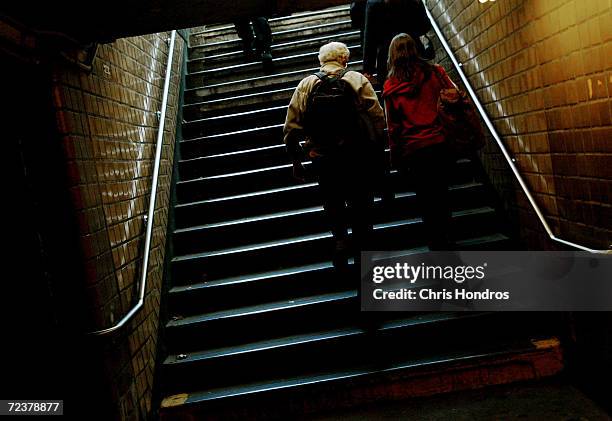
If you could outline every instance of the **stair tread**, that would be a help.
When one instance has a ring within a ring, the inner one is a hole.
[[[278,144],[274,145],[247,149],[229,152],[203,156],[187,159],[179,160],[179,165],[183,163],[197,162],[209,159],[225,157],[241,155],[263,151],[267,150],[282,149],[286,148],[284,144]]]
[[[174,234],[199,231],[203,231],[209,229],[245,224],[273,219],[280,219],[292,216],[301,215],[311,213],[318,213],[323,211],[323,205],[315,206],[287,210],[279,212],[267,213],[239,218],[226,220],[222,220],[218,222],[191,226],[174,230]],[[394,194],[395,199],[414,196],[415,192],[403,192]],[[479,182],[471,184],[467,184],[458,188],[476,187],[480,186]],[[377,203],[383,200],[379,197],[375,197],[373,202]]]
[[[174,294],[208,288],[231,285],[242,283],[254,282],[258,280],[274,278],[329,269],[333,267],[331,260],[325,262],[280,269],[237,276],[202,282],[181,286],[176,286],[170,289],[169,293]]]
[[[319,383],[346,380],[374,374],[410,369],[430,367],[447,363],[467,362],[483,358],[490,357],[516,354],[534,350],[535,346],[529,340],[521,343],[499,344],[493,348],[482,350],[475,349],[444,352],[424,358],[415,358],[402,361],[390,362],[383,366],[377,361],[364,366],[321,373],[313,373],[309,375],[301,375],[288,378],[274,379],[232,386],[192,392],[187,394],[187,398],[182,400],[182,405],[241,396],[270,391],[299,387]],[[174,406],[172,396],[163,399],[168,399],[168,406]],[[162,407],[166,406],[162,401]]]
[[[200,205],[208,203],[212,203],[224,201],[228,201],[245,198],[273,194],[288,191],[300,189],[304,189],[311,188],[317,185],[317,183],[306,183],[289,186],[286,186],[278,188],[263,190],[234,195],[226,196],[215,198],[191,202],[181,203],[176,204],[175,207],[178,208],[188,207]]]
[[[338,6],[315,11],[300,12],[292,14],[288,16],[284,16],[280,17],[272,18],[267,21],[270,23],[277,22],[285,20],[305,17],[323,14],[327,13],[340,12],[344,11],[345,12],[349,10],[349,7],[345,6]],[[218,27],[215,25],[209,25],[200,31],[191,33],[190,36],[196,36],[207,33],[215,31],[226,30],[235,30],[234,25],[226,25]]]
[[[247,111],[243,112],[226,114],[218,116],[210,117],[194,120],[184,121],[183,124],[188,124],[199,123],[209,121],[221,120],[225,119],[257,114],[273,111],[287,109],[287,105],[281,105],[283,106],[278,106]]]
[[[201,181],[232,177],[268,171],[272,171],[284,168],[290,168],[293,164],[283,164],[279,165],[266,167],[228,173],[221,174],[179,181],[176,183],[179,185],[187,184]]]
[[[207,68],[202,70],[198,70],[187,73],[188,76],[216,75],[219,72],[235,72],[246,69],[252,68],[261,69],[261,61],[253,61],[251,62],[239,63],[226,65],[222,65],[218,67]],[[317,57],[318,53],[317,51],[309,51],[309,52],[279,57],[274,57],[272,60],[273,65],[280,66],[285,62],[311,57],[312,58]],[[350,51],[360,48],[360,45],[346,45]]]
[[[272,32],[272,38],[292,33],[297,33],[306,31],[314,29],[324,28],[349,24],[351,23],[350,19],[347,20],[345,16],[345,19],[332,22],[321,24],[313,25],[305,27],[289,29]],[[206,47],[219,47],[230,44],[235,43],[240,43],[241,39],[236,36],[236,38],[211,43],[203,44],[192,45],[191,48]]]
[[[205,230],[215,228],[224,227],[248,223],[259,222],[266,220],[311,213],[318,212],[322,212],[323,208],[322,206],[317,206],[272,213],[235,219],[231,220],[201,225],[185,228],[176,229],[173,233],[181,233]]]
[[[344,300],[351,298],[357,297],[357,290],[346,291],[316,295],[317,296],[301,297],[296,299],[279,301],[270,303],[266,303],[239,308],[195,315],[169,321],[166,326],[173,327],[191,325],[209,321],[238,317],[262,313],[289,309],[311,305]]]
[[[398,220],[377,224],[374,225],[374,229],[382,229],[389,228],[417,223],[422,222],[422,217],[417,217],[415,218],[410,218]],[[452,214],[453,217],[469,215],[487,213],[494,212],[493,208],[486,206],[482,207],[457,211],[453,211]]]
[[[323,262],[297,266],[261,272],[252,273],[213,280],[194,283],[186,285],[176,286],[170,289],[169,294],[175,294],[209,288],[251,282],[259,280],[292,275],[313,271],[317,271],[326,269],[330,269],[334,266],[330,260]],[[496,233],[491,235],[465,239],[456,241],[456,244],[463,247],[496,242],[510,239],[502,233]],[[410,249],[391,252],[385,252],[383,257],[399,257],[422,253],[429,251],[427,247],[418,247]],[[374,260],[379,260],[375,256]]]
[[[292,87],[279,89],[275,89],[268,91],[258,92],[240,95],[233,97],[228,97],[205,101],[203,101],[185,104],[184,107],[188,107],[201,106],[219,103],[222,102],[228,102],[240,101],[245,99],[254,97],[267,95],[284,92],[291,93],[296,90],[293,85]]]
[[[272,75],[265,75],[235,80],[208,85],[204,85],[196,87],[190,88],[186,88],[185,92],[204,89],[209,89],[236,85],[250,83],[258,81],[264,81],[273,77],[277,77],[291,76],[310,73],[313,73],[319,70],[319,67],[308,67],[310,68],[300,69],[280,73],[276,73]],[[361,60],[348,62],[348,66],[355,66],[361,64]]]
[[[331,232],[329,232],[292,237],[247,245],[220,250],[207,252],[189,254],[175,257],[171,261],[176,262],[220,255],[234,254],[241,252],[257,250],[302,242],[310,241],[327,238],[331,238]]]
[[[270,171],[274,171],[285,168],[288,169],[292,167],[292,164],[286,163],[285,164],[275,165],[250,169],[249,170],[237,171],[226,173],[217,174],[209,176],[200,176],[200,177],[177,181],[177,185],[186,185],[190,183],[219,179],[234,177],[250,174],[261,173]],[[391,170],[388,174],[393,174],[397,173],[397,170]],[[311,163],[307,161],[303,164],[307,166]],[[456,162],[461,163],[461,160]]]
[[[305,189],[317,186],[317,183],[303,183],[305,184],[300,184],[271,189],[263,190],[236,195],[224,196],[216,198],[191,202],[179,203],[174,207],[180,208],[200,205],[210,203],[240,199],[247,197],[252,197],[272,194],[300,189]],[[478,182],[470,182],[451,186],[451,189],[456,188],[466,188],[478,186],[482,186],[482,183]],[[395,197],[403,197],[409,195],[414,195],[414,192],[405,192],[403,193],[397,193]]]
[[[331,232],[326,232],[292,237],[234,247],[219,250],[175,256],[172,260],[174,262],[182,261],[215,256],[233,254],[242,252],[258,250],[309,241],[312,241],[327,238],[331,238]],[[417,217],[413,218],[409,218],[376,224],[373,225],[374,230],[385,229],[401,226],[405,226],[422,222],[422,217]],[[482,207],[457,211],[452,212],[452,217],[489,213],[494,213],[495,211],[491,206]]]
[[[181,140],[181,143],[185,143],[204,140],[230,136],[241,134],[249,133],[277,128],[285,127],[283,123],[279,123],[279,124],[257,127],[228,132],[211,135],[203,136],[195,138]]]
[[[272,51],[279,48],[293,46],[299,46],[310,43],[320,41],[325,41],[330,39],[329,35],[317,37],[294,41],[284,42],[273,44],[271,46]],[[245,53],[240,49],[232,50],[232,51],[209,56],[192,58],[188,60],[188,63],[193,63],[201,61],[204,62],[207,60],[215,59],[223,57],[228,57],[234,55],[242,56]],[[335,39],[340,39],[352,36],[357,35],[361,32],[357,31],[350,31],[342,33],[335,35]]]
[[[188,364],[192,362],[224,357],[250,352],[266,350],[299,345],[307,343],[317,342],[362,334],[366,332],[364,328],[356,326],[347,327],[310,333],[293,335],[253,342],[232,346],[198,351],[189,353],[186,358],[178,359],[176,354],[168,356],[164,362],[165,365]],[[488,313],[482,312],[440,312],[434,313],[419,314],[412,316],[383,322],[376,330],[384,331],[418,325],[476,317],[481,317]]]

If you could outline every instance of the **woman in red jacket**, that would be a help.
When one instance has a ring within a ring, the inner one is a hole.
[[[451,214],[448,194],[449,176],[453,163],[445,138],[442,127],[438,121],[437,104],[442,86],[442,78],[452,83],[441,66],[429,64],[418,56],[415,40],[408,35],[403,33],[394,37],[389,47],[388,62],[388,77],[383,88],[392,165],[404,174],[408,174],[414,186],[421,208],[429,247],[433,250],[452,250],[450,231]]]

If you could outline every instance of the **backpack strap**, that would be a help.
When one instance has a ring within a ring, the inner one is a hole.
[[[322,81],[324,81],[331,77],[328,73],[321,71],[315,73],[315,77],[316,76]],[[345,68],[336,74],[333,75],[333,78],[337,79],[341,79],[348,71],[349,70]]]
[[[328,74],[322,71],[318,71],[320,72],[316,72],[315,75],[318,78],[322,81],[324,81],[328,78]]]
[[[348,71],[348,70],[349,69],[345,68],[333,76],[337,79],[341,79]]]
[[[438,65],[434,65],[433,67],[436,75],[441,84],[444,89],[451,89],[453,88],[458,89],[458,87],[454,84],[451,80],[449,84],[449,78],[443,74],[440,66]]]

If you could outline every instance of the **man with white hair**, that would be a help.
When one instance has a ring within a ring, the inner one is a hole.
[[[373,201],[373,184],[384,160],[384,145],[383,138],[385,123],[384,114],[372,85],[362,74],[347,69],[350,52],[344,43],[332,42],[321,47],[318,56],[321,66],[320,71],[303,79],[297,87],[290,102],[284,127],[284,141],[293,163],[294,176],[302,181],[306,178],[302,160],[306,155],[312,162],[312,168],[320,187],[324,206],[336,244],[335,249],[335,263],[345,263],[348,256],[347,229],[351,224],[355,253],[366,246],[372,230],[370,212]],[[304,149],[299,145],[304,140]]]

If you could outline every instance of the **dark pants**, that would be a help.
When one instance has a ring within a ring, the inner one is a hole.
[[[272,33],[267,18],[263,17],[256,17],[252,18],[247,18],[234,22],[234,25],[239,37],[242,39],[245,51],[251,51],[254,47],[258,53],[269,52],[271,47],[272,37]]]
[[[448,250],[453,249],[451,230],[451,211],[449,193],[449,178],[455,163],[446,144],[438,144],[422,148],[414,152],[407,162],[409,169],[407,175],[414,186],[424,223],[427,240],[427,244],[431,250]]]
[[[352,235],[355,251],[367,249],[370,244],[372,229],[371,215],[373,202],[372,183],[363,164],[363,159],[349,154],[343,154],[336,157],[321,157],[313,159],[312,163],[314,173],[318,179],[324,208],[334,238],[337,242],[346,240],[348,236],[347,227],[352,228]]]

